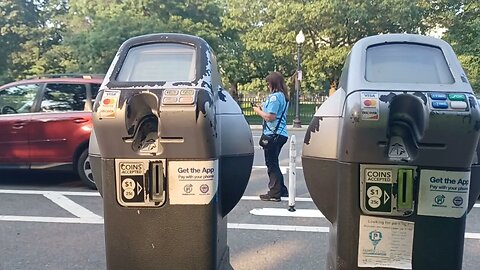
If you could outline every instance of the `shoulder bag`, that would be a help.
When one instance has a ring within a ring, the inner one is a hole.
[[[263,121],[263,125],[262,134],[259,141],[259,145],[263,148],[265,149],[270,147],[278,140],[279,134],[277,134],[277,131],[287,107],[288,107],[288,102],[286,102],[285,107],[280,118],[279,117],[278,122],[274,130],[272,132],[274,133],[267,135],[263,133],[264,128],[270,129],[266,124],[265,120]]]

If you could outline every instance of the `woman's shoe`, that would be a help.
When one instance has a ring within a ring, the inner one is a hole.
[[[278,197],[273,197],[268,194],[261,194],[263,195],[259,195],[260,199],[263,201],[270,201],[279,202],[282,200]]]

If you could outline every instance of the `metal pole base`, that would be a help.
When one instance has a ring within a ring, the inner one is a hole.
[[[293,127],[296,128],[301,128],[301,120],[299,119],[294,119],[293,122]]]

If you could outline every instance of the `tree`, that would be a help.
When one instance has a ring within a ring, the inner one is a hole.
[[[25,49],[26,43],[36,38],[39,29],[43,23],[41,19],[40,12],[38,8],[33,1],[18,1],[6,0],[0,2],[0,82],[4,82],[12,80],[18,77],[26,66],[15,62],[14,56]]]
[[[455,6],[450,9],[451,20],[445,21],[448,23],[444,26],[448,27],[444,37],[446,41],[450,43],[455,51],[463,67],[466,71],[472,88],[478,93],[480,93],[480,12],[480,3],[477,1],[469,0],[461,1],[461,6]]]
[[[425,33],[429,28],[424,19],[429,7],[422,1],[404,1],[386,0],[376,1],[354,0],[349,1],[337,0],[305,0],[301,1],[291,0],[276,1],[260,0],[246,6],[242,0],[227,0],[229,6],[226,23],[233,28],[240,29],[246,32],[240,37],[248,51],[267,51],[271,53],[275,68],[289,75],[294,73],[294,57],[296,53],[295,37],[299,30],[303,30],[307,39],[302,46],[303,54],[302,64],[305,76],[302,85],[313,92],[322,92],[323,82],[327,81],[331,87],[335,88],[340,75],[342,66],[346,55],[354,43],[363,37],[383,33]]]
[[[63,26],[55,21],[55,17],[65,13],[66,11],[64,1],[2,1],[0,4],[0,39],[0,45],[3,49],[0,53],[0,82],[23,78],[28,76],[47,73],[64,72],[63,66],[67,60],[66,55],[68,52],[61,44],[62,41],[60,31]]]
[[[202,37],[213,46],[220,44],[218,36],[220,25],[220,9],[211,2],[207,3],[199,0],[178,1],[168,0],[102,1],[95,1],[82,0],[69,2],[69,13],[64,22],[69,24],[67,30],[64,34],[65,38],[65,44],[71,47],[78,64],[72,68],[80,72],[105,73],[119,47],[125,40],[138,35],[162,32],[176,32],[196,35]]]

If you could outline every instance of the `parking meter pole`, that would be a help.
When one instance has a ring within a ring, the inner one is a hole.
[[[288,210],[292,212],[296,211],[295,207],[296,187],[296,140],[295,135],[292,135],[290,140],[289,155],[289,185]]]

